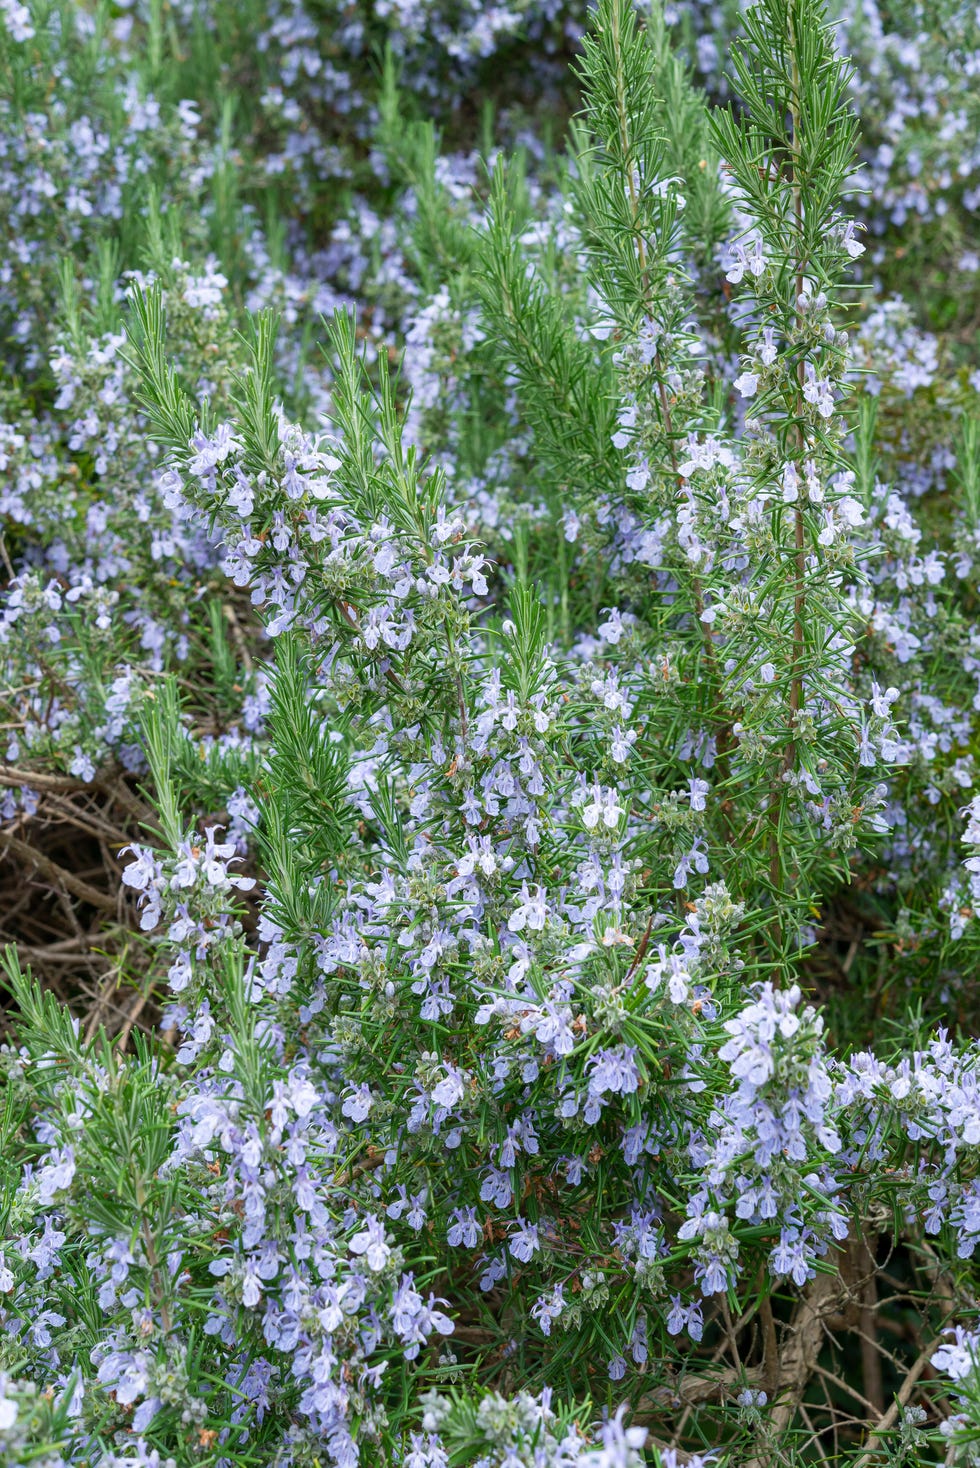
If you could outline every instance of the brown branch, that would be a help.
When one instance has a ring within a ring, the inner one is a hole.
[[[640,1426],[660,1418],[665,1408],[692,1406],[723,1399],[736,1388],[740,1390],[745,1386],[761,1387],[763,1379],[761,1371],[757,1369],[726,1368],[717,1372],[685,1373],[674,1382],[657,1388],[639,1399],[630,1420]]]
[[[247,673],[252,673],[254,665],[249,648],[233,605],[229,603],[222,604],[222,610],[244,667]]]
[[[49,879],[56,888],[64,889],[79,899],[104,911],[116,911],[118,899],[116,894],[110,894],[93,887],[53,861],[31,845],[15,836],[4,833],[3,848],[0,852],[0,859],[5,856],[15,856],[35,873],[40,873]]]
[[[144,827],[156,822],[156,812],[128,787],[120,774],[115,777],[108,775],[97,775],[95,783],[99,790],[120,805]]]
[[[114,1043],[117,1053],[122,1053],[128,1041],[129,1037],[150,997],[150,990],[145,988],[143,990],[135,992],[129,1006],[124,1023]]]
[[[763,1369],[764,1387],[770,1399],[778,1387],[779,1369],[778,1344],[771,1300],[767,1294],[761,1301],[760,1311],[763,1336]]]
[[[86,782],[71,776],[52,774],[7,764],[0,768],[0,786],[34,788],[38,790],[66,794],[97,790],[119,804],[143,824],[153,819],[153,812],[125,784],[121,776],[114,778],[109,774],[99,774],[93,782]]]
[[[876,1269],[873,1246],[867,1239],[862,1237],[860,1245],[868,1269],[860,1283],[860,1324],[862,1332],[861,1354],[862,1358],[862,1376],[865,1394],[870,1400],[876,1413],[880,1415],[884,1409],[885,1399],[880,1352],[869,1338],[873,1337],[876,1329],[877,1293]]]
[[[0,767],[0,785],[14,787],[28,786],[43,790],[66,792],[74,792],[86,788],[84,782],[75,777],[54,775],[13,766],[7,765]]]
[[[106,820],[102,815],[79,807],[61,796],[52,793],[45,797],[43,806],[39,809],[38,816],[52,812],[57,816],[57,821],[70,825],[90,836],[105,838],[120,847],[125,847],[132,839],[132,834]]]
[[[696,1404],[689,1401],[685,1406],[674,1432],[670,1446],[674,1450],[678,1449],[684,1430]],[[749,1323],[759,1308],[761,1301],[756,1299],[733,1325],[733,1333],[737,1336]],[[725,1355],[729,1345],[727,1332],[714,1350],[711,1357],[712,1364],[716,1363]],[[717,1312],[709,1318],[709,1322],[717,1318]]]
[[[874,1413],[879,1410],[876,1405],[843,1378],[815,1363],[813,1367],[814,1373],[827,1383],[837,1388]]]
[[[779,1440],[792,1423],[816,1366],[821,1346],[825,1317],[836,1308],[841,1286],[839,1274],[819,1272],[806,1288],[795,1309],[789,1333],[784,1341],[780,1360],[777,1392],[772,1411],[766,1424],[768,1442],[759,1444],[759,1450],[745,1468],[774,1468],[778,1464]]]
[[[827,1456],[820,1441],[822,1432],[826,1432],[828,1428],[817,1429],[805,1407],[801,1403],[800,1412],[803,1420],[811,1435],[805,1444],[804,1448],[812,1444],[819,1456],[822,1463],[829,1464],[830,1460]]]
[[[869,1468],[882,1438],[894,1425],[900,1412],[908,1403],[920,1378],[929,1363],[930,1359],[941,1343],[941,1338],[937,1338],[924,1348],[908,1372],[892,1404],[880,1419],[869,1436],[863,1452],[853,1468]]]

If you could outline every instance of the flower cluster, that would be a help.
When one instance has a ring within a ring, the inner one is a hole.
[[[736,4],[402,3],[129,4],[102,15],[31,0],[1,5],[0,169],[11,250],[0,274],[5,379],[0,391],[1,932],[11,1013],[0,1055],[0,1456],[10,1464],[315,1468],[660,1468],[783,1461],[825,1445],[864,1468],[877,1451],[968,1453],[980,1420],[974,1315],[980,1238],[980,1048],[975,984],[980,894],[979,374],[967,348],[975,25],[953,5],[944,63],[914,4],[839,3],[831,31],[820,0]],[[581,106],[564,141],[552,123]]]

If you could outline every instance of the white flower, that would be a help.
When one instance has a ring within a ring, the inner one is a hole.
[[[13,1427],[18,1414],[17,1403],[4,1395],[7,1379],[0,1375],[0,1431],[6,1431]]]
[[[508,921],[508,927],[511,932],[522,932],[525,926],[533,931],[539,931],[544,928],[547,916],[546,889],[538,883],[533,894],[524,881],[521,888],[519,905],[511,915]]]
[[[351,1239],[349,1246],[353,1253],[363,1255],[368,1266],[373,1272],[379,1272],[387,1263],[391,1255],[391,1249],[387,1242],[383,1226],[375,1215],[368,1215],[365,1219],[365,1228]]]
[[[447,1066],[447,1075],[435,1085],[431,1093],[431,1099],[437,1105],[448,1108],[454,1106],[462,1099],[465,1090],[463,1078],[461,1072],[455,1066]]]

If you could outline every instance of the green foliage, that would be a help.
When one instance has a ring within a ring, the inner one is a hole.
[[[460,107],[431,57],[518,53],[506,15],[423,6],[404,35],[397,10],[187,12],[150,0],[120,16],[101,6],[72,57],[68,10],[31,11],[37,42],[1,59],[12,111],[61,167],[87,82],[111,151],[127,130],[149,134],[123,184],[120,229],[77,211],[12,254],[38,277],[11,287],[11,369],[0,430],[10,588],[3,605],[6,865],[33,884],[7,918],[42,984],[11,947],[4,969],[14,1028],[0,1059],[0,1451],[11,1463],[436,1468],[693,1468],[923,1461],[960,1450],[937,1426],[955,1402],[965,1452],[977,1418],[974,1249],[980,1235],[975,968],[980,855],[977,773],[978,387],[954,342],[937,343],[856,269],[854,78],[818,0],[720,7],[742,27],[729,59],[737,94],[717,109],[697,89],[661,6],[598,0],[573,74],[580,106],[562,146],[545,129],[498,149],[528,118],[481,105],[487,66],[468,56]],[[478,115],[484,159],[448,153]],[[390,41],[369,86],[369,43]]]

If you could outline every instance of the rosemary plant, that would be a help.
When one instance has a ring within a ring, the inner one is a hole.
[[[3,0],[1,143],[22,235],[0,280],[9,373],[0,390],[5,752],[0,869],[17,873],[2,925],[10,1028],[0,1052],[0,1458],[13,1465],[209,1468],[640,1468],[977,1463],[980,1439],[976,1251],[980,1238],[980,1011],[974,987],[980,894],[979,378],[965,342],[875,281],[888,231],[860,192],[869,164],[854,105],[891,93],[845,61],[839,41],[882,19],[870,0],[840,16],[817,0],[708,5],[385,6],[99,7],[91,24],[56,6]],[[465,88],[486,89],[481,156],[458,146]],[[64,239],[38,222],[64,182]],[[436,120],[420,118],[398,76],[417,81]],[[255,90],[263,124],[244,122],[235,90]],[[962,47],[949,64],[954,89],[977,68]],[[949,264],[962,235],[925,227]],[[368,41],[388,43],[378,77],[364,61]],[[95,123],[78,120],[87,77]]]

